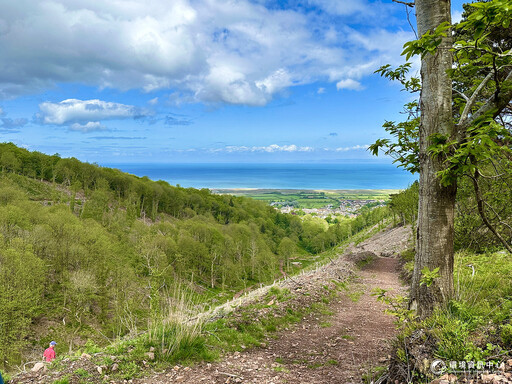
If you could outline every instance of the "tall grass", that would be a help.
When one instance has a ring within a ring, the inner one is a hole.
[[[204,319],[199,313],[199,308],[194,304],[198,301],[195,294],[179,285],[175,285],[173,293],[165,298],[163,305],[162,316],[156,319],[152,318],[146,338],[146,344],[154,348],[156,357],[157,356],[162,360],[167,362],[186,361],[201,355],[203,358],[207,358],[207,351],[202,334]]]
[[[140,376],[143,370],[150,365],[164,367],[175,363],[186,364],[195,361],[211,361],[215,357],[212,351],[206,346],[206,339],[202,333],[204,319],[197,314],[203,310],[197,306],[198,299],[191,289],[181,284],[177,284],[164,294],[158,295],[151,298],[153,303],[152,312],[146,332],[134,338],[115,342],[105,351],[116,359],[104,358],[103,364],[110,365],[117,361],[118,369],[115,375],[124,379],[129,379]]]
[[[420,322],[415,322],[405,325],[402,331],[401,338],[406,337],[418,329],[422,329],[426,331],[430,339],[435,341],[434,357],[453,361],[498,359],[509,354],[512,347],[512,259],[508,253],[501,252],[482,254],[477,254],[466,252],[460,252],[456,255],[454,280],[455,294],[453,299],[449,301],[445,307],[439,308],[428,318]]]

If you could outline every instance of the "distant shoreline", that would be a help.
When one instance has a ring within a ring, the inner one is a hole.
[[[328,192],[337,193],[366,193],[371,192],[392,193],[396,193],[407,188],[401,189],[313,189],[299,188],[295,189],[289,188],[207,188],[213,193],[245,192],[269,192],[294,193],[301,192],[330,193]]]

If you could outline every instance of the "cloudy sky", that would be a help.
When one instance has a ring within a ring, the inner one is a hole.
[[[386,120],[399,120],[401,107],[410,97],[393,84],[372,73],[382,64],[402,64],[400,54],[403,43],[415,37],[408,22],[405,6],[386,0],[86,0],[0,0],[0,141],[11,141],[26,148],[102,164],[157,162],[333,162],[345,159],[369,158],[366,146],[384,135],[381,125]],[[454,18],[460,17],[461,1],[452,4]]]

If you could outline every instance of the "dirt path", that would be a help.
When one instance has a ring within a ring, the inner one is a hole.
[[[370,251],[377,256],[373,262],[357,272],[347,291],[341,294],[337,301],[331,303],[332,317],[320,318],[311,315],[307,317],[296,327],[279,335],[277,339],[270,339],[265,347],[257,348],[241,353],[237,352],[227,356],[222,361],[211,364],[201,364],[192,368],[177,368],[140,380],[136,383],[154,384],[159,383],[253,383],[257,384],[302,383],[362,383],[361,375],[371,376],[372,369],[385,363],[390,348],[389,341],[394,333],[393,318],[384,313],[385,306],[377,301],[371,294],[376,287],[390,290],[392,294],[403,294],[404,289],[398,280],[398,259],[391,256],[406,246],[408,234],[406,229],[398,229],[384,233],[348,250],[340,259],[343,264],[343,259],[359,253]],[[315,274],[318,283],[322,283],[322,272]]]

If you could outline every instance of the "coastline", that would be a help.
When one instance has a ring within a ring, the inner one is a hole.
[[[407,188],[399,189],[315,189],[299,188],[295,189],[291,188],[208,188],[212,193],[223,194],[227,194],[230,192],[237,192],[241,193],[246,192],[259,193],[274,192],[280,192],[284,194],[291,194],[300,192],[313,193],[348,193],[352,194],[359,193],[377,193],[388,194],[397,193]]]

